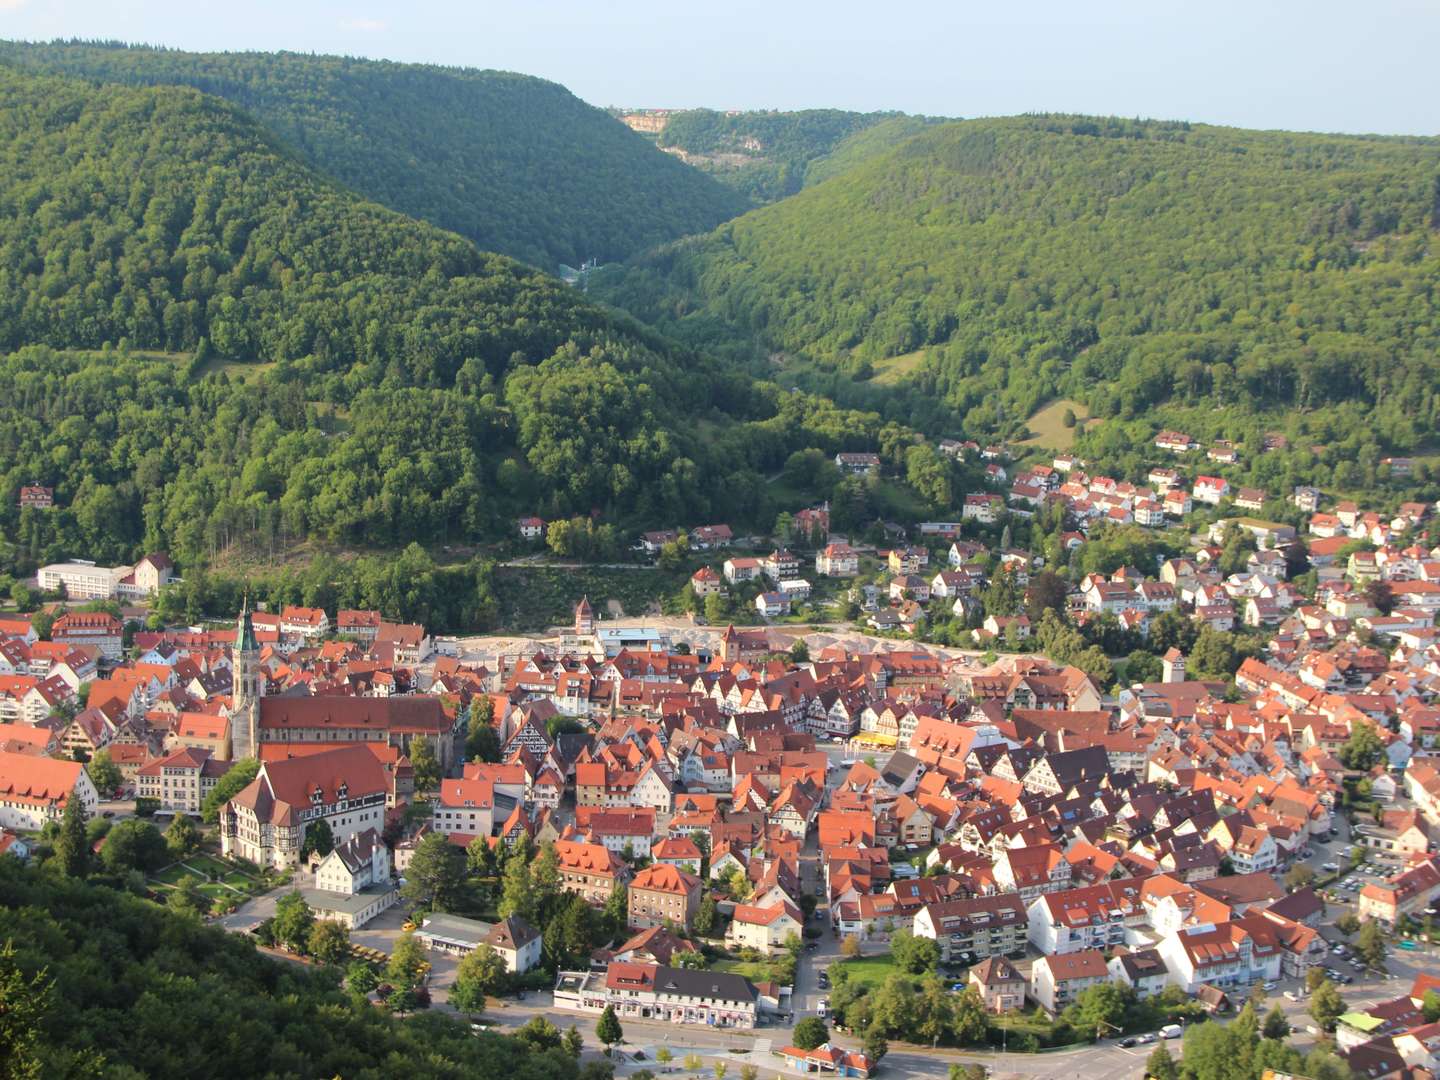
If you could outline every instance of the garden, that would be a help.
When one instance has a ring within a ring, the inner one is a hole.
[[[270,886],[261,875],[248,873],[238,866],[204,853],[196,853],[165,867],[151,876],[150,881],[163,901],[166,894],[182,886],[182,882],[191,881],[195,890],[209,901],[211,915],[225,914],[233,910],[246,900],[267,890]]]

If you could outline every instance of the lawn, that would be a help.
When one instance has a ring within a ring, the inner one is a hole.
[[[185,864],[193,869],[210,875],[214,877],[221,877],[233,873],[240,873],[233,866],[213,856],[205,854],[196,854],[185,858]]]
[[[859,957],[840,961],[848,973],[848,982],[868,988],[878,987],[886,981],[890,975],[900,973],[900,969],[889,954],[875,956]]]
[[[1067,399],[1061,399],[1049,403],[1040,409],[1025,422],[1027,428],[1034,436],[1019,445],[1030,445],[1065,451],[1073,447],[1077,433],[1086,425],[1099,422],[1089,419],[1089,411],[1082,403]],[[1073,427],[1065,427],[1064,416],[1067,409],[1072,410],[1077,418],[1077,424]]]
[[[203,877],[198,873],[181,864],[175,864],[153,876],[153,880],[157,881],[163,884],[172,886],[177,884],[185,878],[191,878],[200,883],[204,883]]]
[[[926,349],[920,349],[908,353],[875,361],[872,365],[876,373],[871,381],[881,385],[890,385],[900,382],[920,367],[926,355]]]
[[[777,958],[748,961],[736,959],[717,959],[711,966],[712,970],[727,972],[741,975],[753,982],[775,981],[785,983],[792,982],[793,972]]]

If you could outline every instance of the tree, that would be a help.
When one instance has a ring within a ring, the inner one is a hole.
[[[722,1060],[717,1060],[712,1067],[716,1080],[723,1080],[728,1072],[728,1064]]]
[[[108,796],[119,790],[123,784],[123,777],[118,767],[114,763],[108,750],[102,748],[96,752],[86,766],[86,771],[97,790],[103,796]]]
[[[1264,1038],[1275,1040],[1285,1040],[1290,1034],[1292,1029],[1289,1022],[1280,1006],[1277,1004],[1270,1009],[1265,1018],[1262,1030]]]
[[[217,782],[215,786],[201,803],[201,817],[206,824],[214,824],[218,819],[219,809],[255,779],[259,769],[259,762],[253,758],[237,760]]]
[[[1329,979],[1323,979],[1312,993],[1309,1010],[1310,1014],[1325,1031],[1333,1030],[1336,1020],[1345,1012],[1345,1004],[1337,988]]]
[[[1335,924],[1336,929],[1347,936],[1352,935],[1358,931],[1361,925],[1359,920],[1355,913],[1351,912],[1346,912],[1337,919]]]
[[[895,963],[901,970],[911,974],[921,974],[935,970],[939,960],[939,952],[937,944],[933,939],[915,936],[909,930],[901,930],[893,935],[891,942],[891,950]]]
[[[792,1042],[794,1046],[802,1050],[811,1050],[829,1041],[829,1030],[824,1020],[815,1016],[806,1016],[795,1025],[792,1036]]]
[[[489,720],[480,721],[473,713],[469,725],[465,747],[467,760],[492,763],[500,761],[502,748],[498,734]],[[488,703],[489,698],[480,699]]]
[[[565,1034],[563,1040],[564,1049],[574,1060],[578,1061],[583,1053],[584,1039],[577,1026],[572,1024]],[[658,1051],[655,1058],[663,1064],[667,1063],[671,1058],[667,1047],[665,1051],[665,1057],[662,1059]]]
[[[697,934],[703,937],[711,937],[717,928],[718,908],[713,894],[707,890],[703,896],[692,923],[693,928]]]
[[[1065,579],[1051,570],[1041,571],[1030,579],[1025,595],[1026,613],[1033,625],[1038,625],[1045,611],[1052,611],[1063,620],[1065,616],[1069,585]]]
[[[307,827],[302,845],[301,856],[302,862],[312,853],[327,857],[334,849],[334,841],[333,832],[327,820],[322,817],[311,822]]]
[[[61,820],[60,831],[54,846],[54,854],[62,871],[69,877],[84,877],[89,870],[91,857],[90,845],[86,832],[86,812],[78,796],[66,799],[66,806]]]
[[[843,940],[840,949],[842,956],[849,958],[858,957],[861,953],[861,944],[858,936],[853,934],[847,934]]]
[[[516,1031],[516,1038],[538,1053],[550,1049],[563,1048],[564,1037],[558,1028],[543,1016],[535,1016]]]
[[[702,1064],[702,1060],[699,1055],[692,1052],[686,1055],[682,1062],[683,1067],[688,1071],[697,1072],[700,1068]]]
[[[1307,994],[1313,994],[1320,984],[1325,981],[1327,977],[1323,969],[1317,966],[1313,966],[1307,969],[1305,981],[1306,991]]]
[[[394,984],[412,988],[420,983],[425,973],[429,971],[430,965],[426,959],[423,947],[412,931],[401,934],[397,939],[386,967],[386,979]]]
[[[439,784],[440,774],[440,766],[428,738],[421,737],[413,740],[410,745],[410,760],[413,772],[416,792],[432,791]]]
[[[502,895],[498,908],[498,913],[502,918],[512,915],[517,915],[533,923],[536,919],[538,908],[538,902],[532,890],[530,867],[521,859],[512,857],[506,864],[502,881]]]
[[[168,849],[165,839],[152,823],[136,818],[118,821],[107,833],[100,854],[100,859],[107,871],[120,874],[133,869],[148,872],[158,869],[168,861]]]
[[[332,920],[321,920],[314,923],[307,940],[307,952],[316,960],[325,964],[338,964],[349,955],[349,931],[343,924]]]
[[[1339,751],[1340,761],[1349,769],[1360,771],[1368,771],[1385,758],[1385,747],[1373,725],[1367,722],[1358,721],[1352,725],[1349,738]]]
[[[1295,863],[1286,873],[1284,881],[1288,890],[1294,892],[1307,887],[1313,883],[1315,876],[1314,870],[1304,863]]]
[[[443,833],[431,832],[424,837],[416,847],[405,876],[405,883],[400,892],[404,899],[420,907],[443,910],[449,906],[463,881],[464,857]]]
[[[368,994],[379,985],[379,978],[371,964],[360,959],[350,964],[346,970],[346,984],[352,991],[362,994]]]
[[[976,1045],[984,1040],[988,1027],[988,1018],[983,1001],[974,985],[967,986],[956,1001],[952,1025],[952,1031],[956,1042],[962,1045]]]
[[[166,896],[166,905],[169,910],[187,915],[198,916],[209,910],[209,900],[201,890],[196,879],[188,875],[179,880]]]
[[[507,982],[508,974],[504,960],[489,945],[483,944],[461,958],[449,997],[450,1003],[463,1012],[477,1013],[483,1010],[487,997],[499,994]]]
[[[655,1057],[657,1062],[662,1065],[668,1065],[673,1059],[673,1053],[668,1046],[663,1045],[656,1050]]]
[[[1365,585],[1363,593],[1367,601],[1380,615],[1390,615],[1395,606],[1394,589],[1390,582],[1382,578],[1374,578]]]
[[[1378,924],[1373,919],[1364,921],[1355,942],[1355,950],[1360,959],[1369,967],[1377,970],[1382,969],[1385,963],[1387,952],[1385,940]]]
[[[862,1042],[862,1052],[873,1062],[878,1062],[885,1057],[888,1052],[888,1042],[879,1032],[867,1032]]]
[[[165,834],[165,841],[170,854],[174,859],[182,859],[194,852],[200,845],[201,835],[193,819],[186,814],[177,813]]]
[[[27,977],[16,962],[14,944],[8,940],[0,950],[0,1076],[5,1080],[37,1080],[44,1075],[44,1065],[37,1051],[45,1018],[51,1007],[53,984],[44,970]]]
[[[597,1022],[596,1029],[596,1036],[605,1045],[607,1056],[612,1046],[620,1042],[623,1037],[623,1030],[614,1010],[613,1006],[607,1004]]]
[[[276,940],[296,952],[303,952],[308,945],[311,931],[315,922],[313,913],[299,891],[291,891],[278,899],[275,906],[274,931]]]
[[[1162,1042],[1151,1053],[1147,1059],[1145,1071],[1146,1075],[1154,1080],[1179,1080],[1179,1068],[1167,1047]]]
[[[1433,989],[1427,989],[1422,999],[1422,1013],[1426,1023],[1434,1023],[1440,1020],[1440,995]]]
[[[1122,988],[1114,982],[1105,982],[1088,987],[1079,995],[1074,1004],[1065,1010],[1067,1020],[1078,1029],[1091,1031],[1097,1039],[1102,1037],[1106,1031],[1116,1027],[1128,1005]]]

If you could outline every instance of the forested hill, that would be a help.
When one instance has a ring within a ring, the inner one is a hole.
[[[615,260],[663,241],[710,228],[744,209],[744,200],[708,176],[681,163],[557,84],[519,74],[295,54],[201,54],[114,45],[0,43],[0,61],[41,71],[137,85],[188,85],[239,104],[317,169],[381,204],[463,234],[483,249],[511,255],[553,271],[561,263],[577,266],[585,259]]]
[[[771,202],[802,190],[815,171],[835,172],[923,128],[929,122],[924,118],[884,112],[864,113],[833,109],[721,112],[708,109],[695,109],[673,113],[656,137],[658,145],[681,152],[684,159],[759,203]]]
[[[616,525],[681,522],[774,520],[764,480],[797,448],[861,449],[877,440],[879,418],[848,415],[717,365],[589,302],[557,280],[502,256],[482,253],[461,237],[370,203],[313,172],[235,106],[189,88],[100,86],[0,67],[0,354],[0,410],[0,572],[25,572],[62,556],[124,561],[148,550],[168,550],[188,570],[231,550],[268,555],[306,541],[389,549],[512,535],[516,515],[600,515],[613,549]],[[21,483],[53,484],[60,509],[21,512],[14,499]]]
[[[1271,409],[1320,439],[1361,438],[1405,448],[1429,439],[1440,417],[1439,341],[1440,141],[1255,132],[1180,124],[1029,116],[938,126],[793,197],[642,259],[602,292],[662,328],[716,348],[737,337],[828,364],[864,380],[899,355],[907,359],[872,397],[931,429],[1016,433],[1037,403],[1056,395],[1075,397],[1103,416],[1156,418],[1194,404],[1198,425],[1216,427]]]

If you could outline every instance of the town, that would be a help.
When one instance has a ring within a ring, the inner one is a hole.
[[[156,625],[147,610],[180,576],[162,552],[118,568],[77,560],[39,568],[36,614],[0,614],[0,850],[78,873],[114,874],[157,902],[247,936],[286,962],[337,966],[350,987],[398,1012],[439,1008],[539,1039],[595,1037],[629,1069],[726,1056],[742,1068],[866,1077],[974,1069],[1042,1076],[1056,1047],[1089,1076],[1178,1076],[1179,1033],[1218,1017],[1210,1049],[1261,1028],[1276,1070],[1383,1080],[1440,1068],[1440,976],[1435,975],[1440,866],[1440,558],[1434,505],[1407,502],[1388,515],[1298,487],[1283,498],[1300,526],[1226,513],[1274,507],[1268,495],[1158,464],[1146,489],[1096,476],[1067,454],[1008,473],[1006,449],[949,442],[938,450],[983,461],[994,490],[964,496],[961,520],[878,530],[891,547],[832,533],[829,505],[798,508],[777,537],[742,541],[723,523],[641,533],[636,557],[691,560],[689,621],[606,618],[584,597],[544,642],[442,637],[379,611],[251,604],[205,625]],[[1236,450],[1164,431],[1155,448],[1225,463]],[[791,609],[828,588],[837,618],[813,628]],[[835,468],[860,478],[882,470],[878,454],[839,453]],[[543,543],[546,522],[523,518],[518,539]],[[29,485],[20,504],[44,510],[52,493]],[[1197,529],[1196,502],[1220,512]]]

